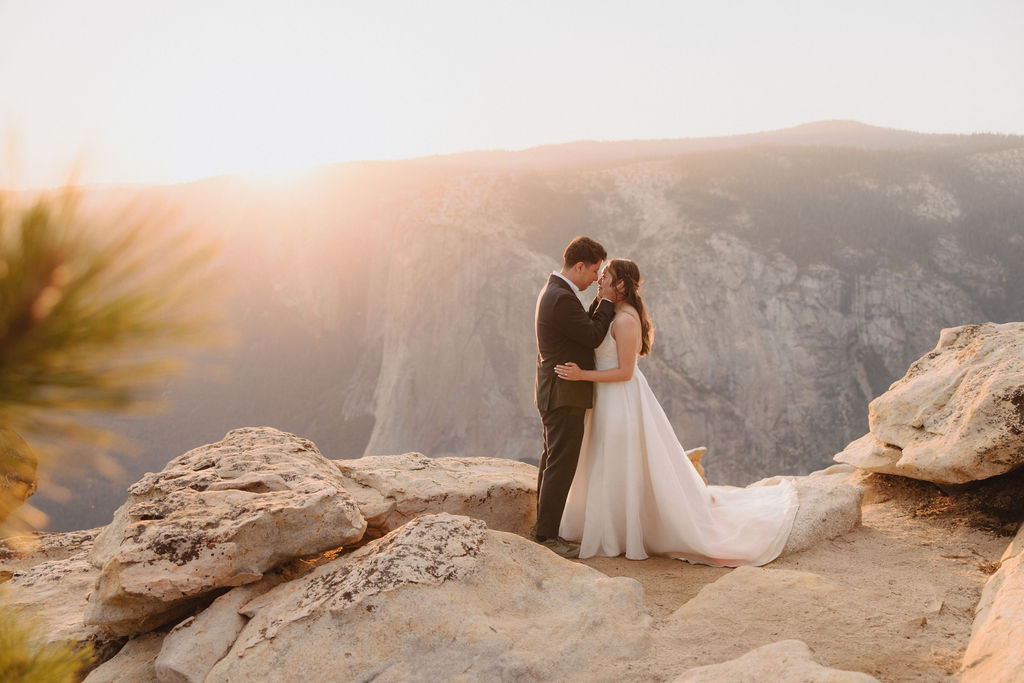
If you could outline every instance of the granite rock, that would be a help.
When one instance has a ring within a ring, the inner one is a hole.
[[[116,655],[96,668],[84,679],[85,683],[153,683],[156,679],[154,664],[167,631],[159,630],[139,636],[128,641]]]
[[[92,540],[81,540],[96,535],[94,531],[65,534],[47,534],[46,547],[57,554],[64,554],[65,547],[55,548],[60,536],[79,539],[78,550],[63,558],[34,562],[26,568],[14,570],[9,579],[0,586],[5,602],[14,608],[39,621],[48,643],[73,643],[90,644],[97,659],[103,662],[117,651],[125,641],[95,625],[86,624],[83,617],[89,595],[100,572],[88,560]]]
[[[490,529],[528,535],[535,523],[537,467],[524,463],[500,458],[429,458],[419,453],[407,453],[402,455],[368,456],[357,459],[335,461],[342,474],[346,489],[353,496],[370,529],[379,537],[421,515],[443,512],[467,516],[484,521]]]
[[[835,459],[871,471],[900,475],[942,484],[961,484],[1003,474],[1024,465],[1024,323],[965,325],[943,330],[935,349],[913,363],[903,378],[892,384],[888,390],[869,404],[869,434],[850,443]]]
[[[797,552],[846,533],[859,526],[861,519],[861,507],[864,489],[849,482],[856,473],[856,469],[849,465],[834,465],[806,476],[778,476],[762,480],[751,485],[756,486],[775,484],[784,479],[793,483],[797,490],[799,505],[789,537],[780,556]]]
[[[175,626],[166,636],[154,665],[156,677],[162,683],[202,683],[213,667],[229,650],[248,620],[238,611],[241,606],[282,582],[283,578],[276,574],[268,574],[259,582],[238,587],[219,597],[208,607],[197,615],[186,619]]]
[[[597,674],[605,664],[643,656],[651,619],[642,602],[642,587],[633,579],[609,578],[592,569],[561,559],[545,548],[513,534],[487,530],[481,521],[440,513],[419,517],[387,536],[262,595],[241,609],[250,619],[230,651],[212,670],[206,681],[284,680],[300,666],[306,679],[326,681],[536,680],[581,679]]]
[[[986,584],[976,609],[971,638],[966,651],[960,676],[962,683],[1009,683],[1020,680],[1024,667],[1024,652],[1020,645],[1024,638],[1024,525],[1020,530],[1001,558],[999,569],[994,573]]]
[[[213,599],[217,590],[257,582],[268,569],[298,556],[311,555],[361,540],[366,524],[334,464],[322,456],[312,442],[271,428],[247,428],[230,431],[222,441],[195,449],[170,461],[161,472],[147,474],[129,489],[129,498],[116,512],[113,522],[97,537],[91,561],[102,570],[86,610],[86,621],[122,635],[140,634],[182,616],[192,609],[197,601]]]

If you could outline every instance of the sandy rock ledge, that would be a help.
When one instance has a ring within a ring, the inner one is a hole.
[[[812,572],[784,569],[743,566],[735,569],[702,588],[697,595],[674,612],[665,623],[663,634],[680,649],[698,657],[701,661],[722,662],[742,657],[752,649],[778,642],[781,627],[789,637],[808,643],[817,648],[820,641],[820,624],[828,622],[852,633],[871,627],[870,620],[862,611],[864,592]],[[801,605],[802,618],[794,624],[790,615],[794,605]],[[783,677],[758,680],[805,680]]]

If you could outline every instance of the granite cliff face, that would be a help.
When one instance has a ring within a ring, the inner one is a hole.
[[[431,455],[470,454],[529,459],[537,456],[537,419],[531,403],[534,351],[531,324],[535,297],[563,244],[576,233],[597,235],[613,254],[637,259],[647,280],[646,296],[658,327],[654,353],[640,364],[687,446],[710,445],[706,463],[712,481],[743,484],[766,474],[812,470],[866,427],[863,405],[884,391],[913,359],[932,346],[939,330],[966,321],[1012,317],[1024,301],[1015,286],[1024,257],[1020,236],[997,239],[989,250],[971,241],[988,237],[974,230],[978,210],[960,187],[928,175],[921,159],[797,150],[748,150],[732,160],[677,158],[543,176],[472,174],[442,184],[412,200],[395,232],[418,237],[413,243],[395,238],[385,268],[390,276],[385,305],[376,311],[383,337],[373,406],[377,419],[365,450],[369,455],[417,448]],[[1024,162],[1018,155],[1016,169],[1002,178],[1023,188]],[[1009,155],[970,155],[960,161],[974,165]],[[752,187],[753,178],[776,177],[767,188]],[[856,215],[870,205],[883,223],[871,225],[872,215]],[[761,167],[733,174],[740,161]],[[798,223],[803,199],[812,218]],[[798,191],[825,195],[814,200],[793,195]]]
[[[217,233],[225,246],[220,266],[234,289],[230,315],[239,343],[229,354],[201,359],[221,366],[222,380],[201,373],[168,390],[174,412],[142,422],[117,424],[144,444],[144,454],[128,473],[133,477],[240,424],[265,423],[310,436],[331,460],[417,450],[429,456],[492,456],[535,462],[540,450],[540,423],[532,403],[534,365],[533,312],[537,293],[571,237],[587,233],[604,243],[611,255],[635,258],[647,282],[645,294],[657,327],[654,352],[640,364],[686,447],[709,446],[704,462],[711,483],[745,484],[764,476],[811,472],[868,428],[863,408],[932,345],[940,329],[966,323],[1018,319],[1024,306],[1024,139],[990,136],[868,136],[858,148],[856,126],[774,139],[770,136],[701,147],[572,145],[534,152],[464,155],[400,162],[353,164],[318,170],[299,189],[270,191],[230,178],[146,191],[143,200],[178,207],[181,223]],[[102,523],[121,499],[121,485],[94,484],[95,520],[50,503],[58,529],[75,513],[75,525]]]

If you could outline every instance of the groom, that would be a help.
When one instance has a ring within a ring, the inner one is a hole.
[[[568,492],[576,471],[584,430],[584,414],[593,404],[593,385],[589,382],[564,380],[555,376],[555,366],[572,361],[584,369],[594,369],[594,350],[603,340],[614,316],[614,304],[597,296],[587,312],[578,295],[598,279],[600,267],[608,254],[600,244],[588,237],[581,236],[574,238],[564,251],[562,269],[551,274],[537,301],[535,324],[538,349],[535,400],[543,425],[544,446],[539,465],[537,522],[534,531],[535,540],[564,557],[578,557],[578,549],[557,536]]]

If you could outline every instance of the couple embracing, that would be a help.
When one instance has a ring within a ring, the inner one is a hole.
[[[624,556],[632,560],[661,555],[714,566],[762,565],[776,558],[786,543],[799,504],[791,483],[749,488],[706,485],[681,444],[636,362],[652,348],[653,326],[642,299],[639,268],[632,260],[619,258],[608,261],[605,249],[589,237],[577,237],[564,249],[562,270],[552,273],[536,304],[536,333],[538,350],[535,400],[542,419],[544,446],[539,466],[536,540],[563,557]],[[597,280],[599,292],[587,310],[580,297]]]

